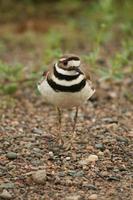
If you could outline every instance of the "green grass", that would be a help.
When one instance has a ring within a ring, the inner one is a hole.
[[[48,31],[44,33],[37,33],[30,31],[20,34],[7,32],[1,37],[0,44],[0,53],[1,57],[0,68],[0,93],[9,94],[13,94],[19,87],[19,85],[27,84],[29,88],[30,84],[35,84],[35,79],[39,79],[41,72],[46,69],[51,62],[59,58],[64,53],[78,53],[86,64],[89,64],[93,73],[96,73],[101,81],[111,80],[111,82],[122,81],[126,76],[130,76],[133,71],[133,64],[132,60],[133,54],[133,37],[132,24],[133,20],[132,15],[132,1],[122,1],[122,2],[111,0],[105,0],[93,1],[89,4],[84,3],[80,0],[74,0],[71,7],[66,0],[62,0],[54,4],[53,11],[57,13],[55,21],[50,27]],[[7,63],[5,57],[9,53],[13,50],[19,47],[24,57],[29,55],[29,60],[32,60],[30,66],[26,66],[20,58],[22,56],[18,54],[13,54],[13,58],[16,62]],[[30,0],[27,5],[28,6],[32,7],[32,15],[36,14],[36,8]],[[98,59],[104,59],[106,64],[104,65],[98,65]],[[28,76],[24,69],[28,70]]]
[[[2,62],[0,62],[0,94],[4,94],[9,95],[14,94],[18,89],[22,89],[24,85],[29,86],[29,87],[34,84],[35,86],[37,82],[37,76],[39,76],[39,71],[37,74],[35,70],[31,72],[31,73],[27,75],[27,73],[25,67],[21,64],[10,65]]]
[[[22,65],[19,64],[14,66],[11,66],[5,63],[1,62],[0,63],[0,78],[1,82],[0,87],[0,93],[4,92],[6,94],[10,94],[14,93],[17,89],[18,85],[18,82],[22,79],[24,75]]]

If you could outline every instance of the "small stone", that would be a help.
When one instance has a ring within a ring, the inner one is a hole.
[[[8,152],[6,155],[7,158],[10,159],[16,159],[17,158],[17,154],[14,152]]]
[[[104,155],[107,157],[111,157],[111,153],[109,149],[107,149],[104,151]]]
[[[33,133],[41,135],[43,134],[43,131],[41,129],[37,128],[33,128],[32,131]]]
[[[120,178],[115,176],[110,176],[110,178],[109,176],[107,180],[110,181],[120,181]]]
[[[91,155],[87,158],[83,159],[80,161],[79,162],[80,165],[86,165],[90,163],[91,162],[96,162],[98,160],[98,156],[96,155]]]
[[[89,200],[96,200],[97,198],[97,194],[93,194],[89,196]]]
[[[32,148],[32,144],[33,146],[32,142],[29,142],[25,144],[25,147],[29,149],[30,148]],[[34,150],[34,149],[33,148],[33,150]]]
[[[73,181],[67,178],[65,182],[65,185],[68,186],[72,186],[73,185]]]
[[[105,154],[101,151],[99,151],[98,154],[98,156],[103,157],[104,155]]]
[[[97,143],[99,144],[95,144],[95,146],[96,148],[101,150],[101,151],[105,150],[105,148],[103,144],[101,143]]]
[[[97,187],[96,186],[92,184],[87,184],[89,183],[85,182],[81,185],[84,187],[88,189],[89,190],[97,190]]]
[[[42,169],[44,170],[39,170],[33,173],[32,176],[33,179],[35,183],[42,184],[44,184],[45,183],[47,178],[46,174],[46,170]]]
[[[33,151],[38,153],[39,151],[40,153],[40,149],[38,148],[33,148]]]
[[[55,178],[55,184],[60,184],[61,182],[60,178],[57,176]]]
[[[64,177],[66,175],[65,172],[61,171],[63,172],[59,172],[58,175],[60,177]]]
[[[96,155],[90,155],[88,158],[88,162],[94,162],[98,160],[98,156]]]
[[[73,177],[82,177],[84,175],[84,171],[83,170],[77,171],[73,170],[69,170],[68,172],[68,176],[69,175]]]
[[[117,96],[117,93],[115,92],[108,92],[109,97],[114,98],[118,97]]]
[[[119,171],[119,169],[115,168],[113,171],[113,172],[118,173]]]
[[[0,188],[5,189],[11,189],[15,188],[15,185],[12,183],[2,183],[1,185],[0,183]]]
[[[87,145],[86,149],[88,150],[86,151],[92,152],[90,151],[94,151],[94,147],[90,145]]]
[[[53,159],[54,158],[54,154],[51,150],[48,154],[49,154],[50,159]]]
[[[7,147],[11,145],[10,144],[8,141],[4,141],[3,144],[6,148]]]
[[[106,123],[118,123],[118,122],[117,118],[113,118],[108,117],[104,118],[101,120]]]
[[[127,171],[126,166],[123,164],[124,165],[120,166],[119,170],[122,171]]]
[[[65,160],[68,161],[72,158],[69,157],[66,157]]]
[[[88,160],[87,159],[83,159],[79,161],[79,164],[82,165],[87,165],[88,164]]]
[[[109,175],[107,171],[102,171],[101,174],[101,176],[105,177],[109,177],[107,176]]]
[[[117,141],[125,143],[128,143],[128,139],[124,137],[120,136],[117,136],[116,139]]]
[[[1,178],[4,174],[4,173],[0,171],[0,176]]]
[[[80,200],[81,198],[81,196],[79,195],[70,195],[72,196],[68,196],[64,199],[67,200]]]
[[[4,199],[11,199],[12,197],[12,196],[7,190],[3,190],[3,191],[0,195],[1,198]]]

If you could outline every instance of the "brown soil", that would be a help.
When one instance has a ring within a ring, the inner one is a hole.
[[[120,86],[113,85],[112,90],[108,83],[100,85],[97,89],[96,95],[80,109],[76,131],[77,135],[75,139],[75,149],[67,150],[59,146],[56,140],[57,128],[57,117],[55,109],[51,106],[44,104],[43,100],[40,96],[36,96],[33,91],[27,89],[15,96],[17,104],[13,105],[10,102],[8,107],[2,109],[1,112],[0,138],[1,142],[0,173],[1,179],[0,184],[7,183],[15,184],[8,190],[12,195],[14,200],[33,200],[50,199],[52,200],[67,199],[67,196],[78,195],[77,199],[83,199],[87,200],[91,194],[97,194],[99,200],[132,200],[132,152],[133,148],[132,144],[133,128],[132,124],[133,118],[133,110],[132,103],[127,100],[121,93]],[[64,110],[63,117],[62,134],[67,142],[71,137],[71,121],[73,114],[73,110]],[[30,172],[36,171],[43,168],[46,169],[47,178],[45,184],[36,184],[32,179]],[[92,154],[98,155],[98,161],[89,164],[85,166],[80,166],[80,161]],[[13,152],[17,153],[17,159],[7,159],[7,152]]]

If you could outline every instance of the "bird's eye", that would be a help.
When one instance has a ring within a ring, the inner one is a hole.
[[[63,64],[66,65],[67,65],[67,60],[63,61]]]

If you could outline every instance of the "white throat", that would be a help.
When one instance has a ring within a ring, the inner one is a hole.
[[[68,71],[63,69],[59,67],[57,63],[56,62],[55,67],[57,72],[63,75],[65,75],[72,76],[77,74],[79,73],[74,70]]]

